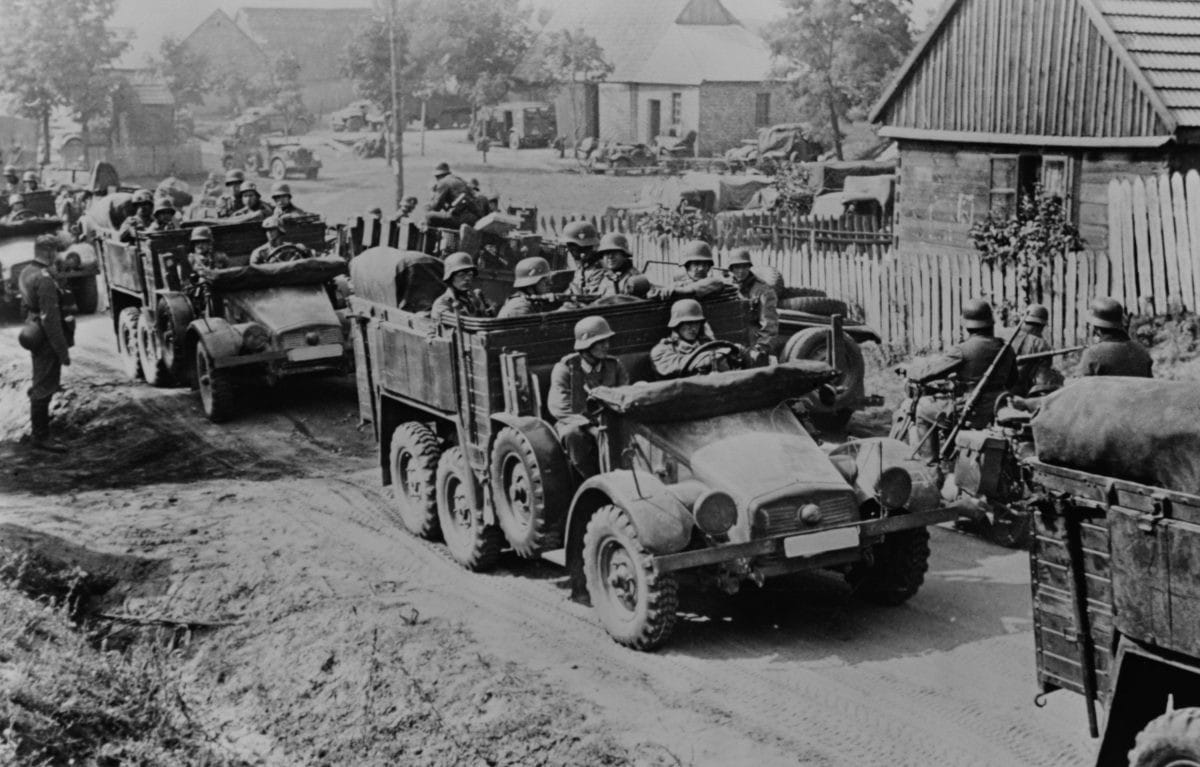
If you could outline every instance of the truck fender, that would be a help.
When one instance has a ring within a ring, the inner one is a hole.
[[[155,292],[160,301],[164,302],[170,312],[175,332],[181,337],[185,337],[189,326],[194,319],[193,306],[184,293],[176,291],[160,290]]]
[[[854,460],[855,468],[853,481],[860,503],[875,496],[875,483],[884,470],[895,467],[906,469],[912,479],[912,493],[907,507],[909,511],[923,511],[943,506],[935,472],[921,460],[912,458],[912,447],[899,440],[888,437],[871,437],[852,440],[837,446],[828,453],[832,460],[835,456],[847,456]]]
[[[237,355],[241,348],[242,341],[241,336],[227,321],[221,318],[202,318],[191,322],[187,327],[188,351],[194,350],[197,343],[201,344],[213,359],[224,358]]]
[[[593,513],[601,507],[611,504],[618,506],[628,513],[641,541],[652,554],[666,554],[681,551],[687,546],[691,538],[694,521],[690,510],[669,487],[653,474],[642,471],[617,470],[592,477],[583,483],[575,494],[568,517],[566,532],[566,562],[573,586],[582,585],[582,553],[584,532]]]
[[[542,483],[546,508],[560,511],[568,508],[571,502],[573,487],[572,476],[566,455],[552,426],[542,419],[535,416],[523,416],[503,412],[492,414],[492,419],[498,423],[516,430],[526,438],[532,448]],[[492,476],[492,481],[497,484],[501,478]],[[501,489],[493,485],[493,492]]]

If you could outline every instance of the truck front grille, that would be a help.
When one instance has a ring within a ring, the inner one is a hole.
[[[853,496],[848,493],[839,493],[834,495],[821,496],[797,497],[773,503],[758,510],[754,529],[756,537],[764,537],[782,534],[807,531],[813,528],[800,520],[798,512],[801,506],[814,502],[820,506],[822,513],[821,522],[815,527],[823,528],[857,522],[859,517],[857,505]]]
[[[281,336],[282,349],[285,351],[310,345],[305,338],[310,333],[317,333],[318,337],[317,343],[311,345],[342,344],[343,340],[341,327],[337,327],[323,326],[325,327],[312,328],[290,331]]]

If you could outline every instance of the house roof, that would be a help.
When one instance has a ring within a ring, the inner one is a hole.
[[[284,52],[293,54],[300,63],[302,78],[312,80],[340,79],[340,59],[360,28],[372,18],[372,11],[369,7],[331,8],[244,7],[237,11],[234,19],[237,26],[259,45],[269,57]]]
[[[1188,0],[1072,0],[1080,6],[1082,13],[1112,50],[1117,63],[1124,67],[1125,77],[1147,102],[1169,131],[1182,127],[1200,127],[1200,3]],[[938,38],[951,26],[956,13],[967,4],[967,0],[946,0],[923,38],[910,54],[871,111],[870,120],[877,123],[918,69]],[[1118,99],[1129,94],[1102,89],[1105,94]],[[1051,140],[1053,136],[1036,137]]]
[[[606,80],[613,82],[684,85],[717,82],[760,81],[768,77],[771,66],[770,50],[765,41],[747,29],[717,0],[576,0],[561,5],[546,25],[545,32],[582,30],[594,37],[604,52],[604,58],[615,67]]]

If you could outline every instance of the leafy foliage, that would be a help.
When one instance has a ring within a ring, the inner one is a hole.
[[[884,85],[913,46],[908,13],[911,0],[785,0],[788,11],[787,17],[764,35],[777,61],[776,72],[790,81],[794,95],[799,99],[803,120],[813,125],[818,141],[835,147],[839,159],[843,159],[841,123],[861,116],[879,96]]]
[[[1016,266],[1018,278],[1026,296],[1036,295],[1037,284],[1042,270],[1067,253],[1081,249],[1084,243],[1075,224],[1070,219],[1060,196],[1046,193],[1039,183],[1032,193],[1020,196],[1015,214],[1004,218],[991,216],[973,226],[969,234],[976,248],[986,263],[1012,264]]]
[[[776,207],[801,215],[806,215],[812,210],[814,198],[821,191],[813,186],[810,170],[807,166],[795,163],[784,163],[778,167],[772,180],[772,186],[778,193]]]
[[[715,216],[694,208],[686,206],[676,209],[672,209],[659,204],[653,211],[647,213],[637,221],[638,232],[664,237],[691,240],[702,240],[711,244],[715,241]]]
[[[287,124],[292,125],[297,118],[307,113],[302,99],[300,78],[301,64],[294,54],[286,52],[272,58],[270,65],[270,88],[272,100],[272,106],[286,117]]]
[[[548,34],[541,48],[541,76],[546,84],[566,87],[571,107],[573,132],[572,145],[577,145],[581,137],[580,101],[579,84],[602,82],[613,70],[613,65],[605,59],[603,50],[594,37],[579,29],[574,31],[562,30]]]
[[[166,83],[178,106],[199,105],[203,103],[204,95],[211,86],[210,62],[206,56],[193,50],[177,37],[167,36],[162,40],[158,55],[153,62],[156,70]]]

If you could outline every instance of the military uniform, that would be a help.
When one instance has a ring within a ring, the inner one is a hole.
[[[70,362],[69,351],[72,341],[67,332],[62,311],[62,297],[55,279],[48,266],[36,261],[23,270],[17,280],[28,320],[39,325],[43,334],[43,340],[37,348],[31,351],[32,363],[32,381],[28,393],[31,405],[31,437],[33,446],[45,447],[49,436],[49,405],[52,397],[61,387],[61,367]],[[58,446],[49,446],[51,450],[62,451]]]
[[[599,295],[606,280],[606,270],[597,263],[590,266],[581,266],[577,268],[569,287],[568,292],[578,295]]]
[[[505,303],[496,315],[497,318],[504,318],[524,316],[546,312],[555,310],[559,302],[548,297],[541,297],[535,298],[522,291],[518,291],[509,296]]]
[[[630,282],[635,277],[642,273],[630,264],[623,271],[616,273],[604,271],[601,278],[601,284],[598,294],[602,296],[627,295],[635,295]]]
[[[237,223],[262,221],[274,214],[274,209],[269,203],[259,200],[253,208],[244,206],[237,207],[229,217],[235,220],[232,223]]]
[[[156,219],[146,226],[143,231],[147,233],[170,231],[180,229],[173,221],[163,224]]]
[[[1109,333],[1107,337],[1086,348],[1082,355],[1079,373],[1084,376],[1115,376],[1152,377],[1152,360],[1147,350],[1138,342],[1129,338],[1125,331],[1114,330]]]
[[[226,192],[218,198],[216,206],[216,217],[221,218],[227,218],[233,216],[235,212],[240,206],[240,201],[237,195]]]
[[[702,334],[693,342],[688,342],[675,333],[660,340],[650,352],[651,363],[657,375],[662,378],[673,378],[682,376],[685,372],[684,364],[690,354],[703,344],[712,342],[713,339]],[[726,371],[730,369],[729,360],[724,354],[713,354],[707,361],[696,368],[695,373]]]
[[[751,273],[740,283],[736,285],[740,298],[749,301],[755,327],[751,331],[747,344],[753,349],[759,350],[759,354],[769,354],[772,350],[779,333],[778,299],[775,290],[759,280]]]
[[[287,216],[296,217],[306,215],[306,211],[301,209],[289,202],[285,205],[280,204],[275,206],[274,212],[276,216]]]
[[[124,242],[131,242],[136,241],[138,233],[146,231],[154,222],[152,218],[148,219],[144,219],[136,213],[127,217],[121,226],[118,235],[120,240]]]
[[[973,334],[946,354],[951,358],[961,359],[962,363],[957,369],[961,395],[969,395],[978,384],[1004,346],[1006,341],[989,335]],[[965,423],[968,428],[981,428],[989,424],[993,418],[997,399],[1006,392],[1013,391],[1018,383],[1016,356],[1010,348],[1006,351],[994,370]],[[918,402],[917,413],[918,421],[925,425],[926,429],[953,409],[954,403],[944,398],[926,396]]]
[[[595,427],[586,415],[588,392],[600,386],[621,386],[629,383],[628,374],[619,360],[611,357],[598,360],[594,365],[589,363],[580,352],[572,352],[557,362],[552,370],[547,403],[547,409],[555,421],[555,429],[571,463],[582,477],[591,477],[599,472],[598,450],[595,435]]]
[[[463,293],[457,292],[453,288],[449,288],[433,302],[430,317],[436,321],[445,316],[452,316],[456,314],[466,317],[495,317],[495,310],[479,290],[473,289]]]
[[[1052,366],[1050,358],[1021,363],[1017,362],[1017,382],[1013,389],[1013,393],[1023,397],[1027,395],[1040,375],[1044,377]],[[1013,354],[1017,357],[1051,351],[1052,347],[1046,340],[1039,335],[1029,332],[1027,328],[1022,328],[1014,331],[1019,336],[1013,346]]]
[[[194,273],[201,270],[220,269],[227,268],[230,263],[228,257],[225,253],[215,251],[209,254],[204,254],[198,251],[193,250],[188,257],[189,263]]]

